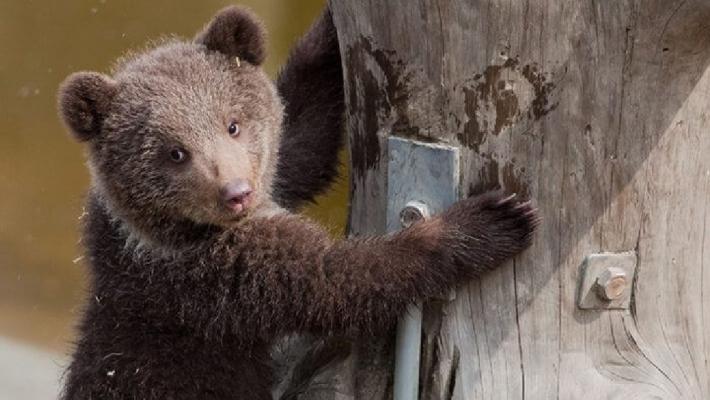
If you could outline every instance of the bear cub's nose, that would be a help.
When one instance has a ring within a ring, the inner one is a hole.
[[[221,192],[225,203],[229,208],[238,213],[246,209],[250,201],[250,199],[253,189],[247,180],[241,179],[236,179],[222,188]]]

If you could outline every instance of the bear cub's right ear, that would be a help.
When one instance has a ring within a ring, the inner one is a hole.
[[[113,98],[117,91],[117,86],[114,80],[107,76],[96,72],[79,72],[71,75],[62,83],[59,90],[58,105],[60,114],[64,122],[76,139],[81,142],[89,141],[99,134],[104,120],[108,113]]]

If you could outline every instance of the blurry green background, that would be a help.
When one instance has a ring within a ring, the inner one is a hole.
[[[85,293],[85,267],[80,259],[81,251],[78,241],[78,219],[88,184],[88,178],[81,146],[70,139],[59,122],[56,111],[55,97],[58,84],[71,72],[82,70],[108,71],[112,62],[128,49],[140,47],[149,39],[171,34],[190,38],[217,10],[233,2],[207,0],[186,2],[122,0],[56,1],[0,0],[0,337],[7,337],[60,353],[68,353],[73,335],[73,326],[78,316]],[[283,62],[291,45],[306,29],[324,6],[324,0],[253,0],[239,2],[253,8],[264,20],[270,35],[270,50],[266,68],[274,76]],[[336,232],[342,231],[346,216],[347,178],[343,177],[337,186],[315,206],[305,211]]]

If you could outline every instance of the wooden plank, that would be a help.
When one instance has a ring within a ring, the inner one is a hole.
[[[580,2],[387,0],[336,1],[332,2],[344,62],[353,175],[350,229],[354,235],[384,231],[386,140],[388,134],[458,145],[462,148],[462,193],[500,187],[534,198],[545,219],[533,248],[500,269],[462,288],[453,303],[432,302],[426,307],[422,399],[545,399],[710,398],[710,341],[707,267],[709,246],[710,142],[707,107],[710,90],[710,3],[698,0]],[[638,251],[639,262],[631,307],[628,311],[581,311],[574,305],[580,264],[588,253]],[[390,354],[386,347],[357,351],[349,372],[352,396],[365,400],[389,397]]]

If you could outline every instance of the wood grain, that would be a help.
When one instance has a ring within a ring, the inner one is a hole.
[[[702,1],[561,1],[333,0],[331,4],[339,33],[345,70],[352,171],[350,233],[356,235],[385,231],[387,136],[393,135],[462,146],[462,194],[500,187],[533,198],[545,219],[533,248],[493,273],[460,288],[454,301],[429,303],[425,308],[421,393],[423,399],[710,399],[710,328],[710,295],[709,253],[710,149],[708,98],[710,91],[710,3]],[[630,310],[578,310],[574,302],[580,264],[588,253],[636,251],[639,259]],[[352,356],[339,369],[338,387],[321,387],[320,398],[387,399],[391,394],[391,347],[386,344],[358,343]]]

